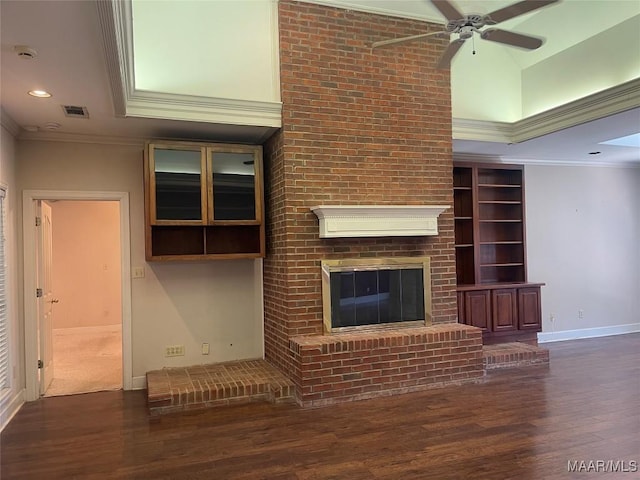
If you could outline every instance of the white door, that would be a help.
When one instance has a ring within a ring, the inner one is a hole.
[[[37,215],[40,219],[38,229],[38,287],[43,291],[38,300],[38,324],[39,358],[42,362],[42,368],[40,368],[40,395],[44,394],[52,382],[54,373],[53,368],[53,304],[58,302],[53,296],[52,287],[52,218],[50,205],[43,201],[37,201]]]

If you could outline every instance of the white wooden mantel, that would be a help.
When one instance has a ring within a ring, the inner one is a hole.
[[[359,237],[425,236],[438,235],[438,216],[450,206],[444,205],[320,205],[311,208],[319,220],[319,238]]]

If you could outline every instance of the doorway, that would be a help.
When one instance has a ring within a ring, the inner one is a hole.
[[[41,391],[46,397],[122,389],[122,343],[119,202],[107,201],[62,200],[49,202],[52,228],[51,282],[52,286],[52,340],[53,366],[51,382],[48,386],[41,381]],[[45,219],[43,215],[41,228],[45,226]]]
[[[42,356],[40,339],[45,338],[48,329],[44,328],[39,314],[42,307],[41,297],[24,294],[25,326],[26,390],[24,398],[28,401],[39,399],[42,389],[47,396],[117,388],[132,389],[131,362],[131,303],[129,213],[128,192],[90,192],[24,191],[23,196],[24,292],[38,292],[38,269],[41,263],[38,257],[38,231],[33,220],[37,215],[39,201],[46,201],[52,208],[52,231],[63,234],[54,242],[52,258],[58,258],[52,262],[52,284],[60,286],[61,292],[54,291],[50,301],[54,306],[52,328],[54,365],[51,385],[41,385],[44,379],[38,366]],[[97,226],[98,217],[110,209],[110,220],[102,219],[113,231],[109,236]],[[109,285],[92,283],[88,290],[81,288],[91,283],[89,276],[96,280],[111,278]],[[82,373],[83,367],[90,367],[89,357],[102,365],[104,376],[95,365]],[[105,239],[109,244],[103,243],[101,249],[111,251],[108,257],[94,250]],[[100,385],[79,384],[83,379],[100,380]],[[98,238],[86,235],[89,230],[97,230]],[[82,248],[88,251],[81,254],[89,260],[79,263]],[[80,308],[82,303],[89,303],[92,310]],[[56,212],[62,223],[56,230]],[[66,288],[62,282],[59,277],[68,276]],[[62,242],[71,243],[66,248]],[[75,269],[71,267],[71,263],[77,264]]]

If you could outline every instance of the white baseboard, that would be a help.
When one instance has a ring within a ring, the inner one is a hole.
[[[0,432],[2,432],[5,427],[19,410],[25,401],[25,389],[21,389],[12,396],[7,396],[4,400],[0,406]]]
[[[631,324],[591,328],[553,332],[541,332],[537,334],[538,338],[538,343],[544,343],[571,340],[588,338],[592,338],[640,332],[640,323],[634,323],[636,324]]]
[[[132,378],[132,390],[139,390],[146,389],[146,376],[138,376]]]

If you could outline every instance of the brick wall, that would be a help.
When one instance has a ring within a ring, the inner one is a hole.
[[[454,236],[452,210],[440,215],[438,237],[406,237],[362,239],[318,239],[318,220],[309,208],[321,204],[453,204],[452,191],[451,113],[449,73],[433,68],[448,40],[434,39],[388,48],[371,50],[373,41],[434,31],[440,26],[419,22],[339,9],[300,2],[282,0],[279,4],[281,91],[283,106],[283,127],[265,146],[267,206],[267,253],[264,276],[265,302],[265,350],[267,359],[289,375],[301,391],[304,387],[300,361],[291,350],[289,340],[293,337],[323,334],[320,259],[425,255],[431,257],[434,324],[456,322]]]

